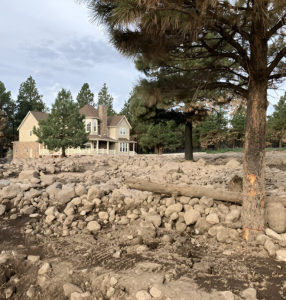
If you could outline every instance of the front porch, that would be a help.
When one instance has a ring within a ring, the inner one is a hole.
[[[128,148],[126,142],[126,147],[122,147],[121,143],[111,141],[107,140],[97,140],[95,141],[89,141],[86,145],[86,147],[81,149],[80,147],[76,148],[67,148],[66,150],[66,154],[67,156],[74,155],[128,155],[132,156],[137,154],[134,147],[135,143],[133,142],[128,143]],[[40,147],[39,151],[39,155],[42,156],[49,156],[47,155],[56,156],[61,156],[62,152],[61,150],[57,151],[55,151],[49,150],[44,147]],[[131,151],[130,148],[131,143],[133,145],[133,149]]]

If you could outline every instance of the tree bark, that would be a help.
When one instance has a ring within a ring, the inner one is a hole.
[[[127,178],[125,183],[129,188],[163,194],[173,195],[180,196],[197,197],[201,197],[205,196],[216,200],[227,201],[234,203],[241,204],[243,199],[243,194],[241,193],[225,191],[212,189],[200,186],[194,186],[196,185],[185,187],[168,184],[163,184],[153,183],[148,181],[135,178]]]
[[[244,196],[242,214],[243,236],[246,241],[254,241],[258,234],[263,233],[266,225],[265,206],[266,202],[265,181],[265,157],[266,135],[266,121],[267,99],[267,87],[268,83],[266,74],[267,62],[267,42],[264,38],[263,29],[261,30],[261,24],[255,24],[253,39],[251,43],[251,54],[250,77],[247,104],[247,121],[245,139],[245,144],[243,164],[244,182],[243,188],[244,192]]]
[[[192,134],[192,122],[190,121],[186,121],[185,126],[185,160],[189,160],[193,161],[193,151]]]
[[[61,157],[66,157],[65,148],[66,147],[62,147],[62,153]]]
[[[282,139],[280,139],[279,142],[279,151],[283,150],[282,149]]]
[[[159,148],[158,155],[162,155],[163,149],[164,148],[160,146]]]

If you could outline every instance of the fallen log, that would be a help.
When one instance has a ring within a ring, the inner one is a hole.
[[[178,186],[170,184],[165,184],[153,183],[148,181],[135,178],[126,178],[125,183],[128,187],[128,188],[157,193],[170,195],[175,196],[186,196],[196,198],[196,197],[200,198],[204,196],[218,200],[223,201],[227,201],[238,204],[242,204],[243,197],[242,193],[226,191],[219,190],[207,188],[205,187],[192,185],[187,187]]]

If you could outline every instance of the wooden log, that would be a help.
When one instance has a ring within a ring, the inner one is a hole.
[[[190,185],[192,186],[185,187],[169,184],[165,184],[153,183],[148,181],[135,178],[127,178],[124,183],[131,189],[135,189],[143,191],[147,191],[156,193],[177,196],[200,197],[204,196],[215,199],[213,200],[227,201],[238,204],[242,204],[243,199],[243,195],[242,193],[226,191],[212,189],[200,186]]]

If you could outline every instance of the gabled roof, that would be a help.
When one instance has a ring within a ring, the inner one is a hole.
[[[30,112],[34,117],[37,121],[42,120],[46,121],[48,117],[49,114],[42,112],[30,111]]]
[[[79,111],[81,115],[85,115],[86,118],[92,117],[90,118],[95,118],[99,119],[99,113],[97,109],[96,109],[92,106],[88,104],[86,105],[79,110]]]
[[[46,113],[33,111],[29,111],[17,129],[18,131],[19,129],[30,114],[35,118],[38,123],[40,121],[38,120],[42,120],[46,121],[48,116],[48,114]]]
[[[110,127],[116,127],[124,117],[124,115],[117,115],[113,116],[108,116],[107,121],[107,126]]]

